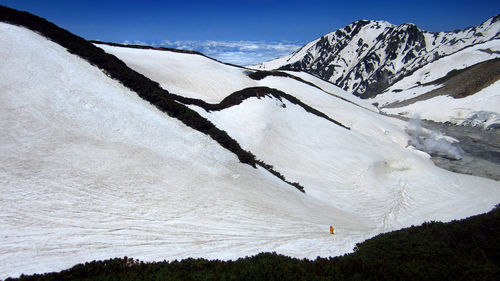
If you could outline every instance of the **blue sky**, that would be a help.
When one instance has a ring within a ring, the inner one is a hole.
[[[409,22],[417,24],[420,28],[431,31],[443,31],[459,29],[478,24],[500,12],[500,1],[459,1],[373,1],[360,0],[356,1],[294,0],[273,0],[193,1],[189,0],[163,1],[144,0],[140,1],[70,0],[63,1],[49,0],[0,0],[0,4],[36,14],[86,39],[95,39],[104,41],[154,44],[195,49],[222,60],[240,64],[247,64],[269,59],[286,54],[306,43],[327,33],[343,27],[358,19],[386,20],[394,24]]]

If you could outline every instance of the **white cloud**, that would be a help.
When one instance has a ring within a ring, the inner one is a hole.
[[[127,40],[123,42],[123,44],[128,45],[151,45],[151,44],[144,41],[142,41],[136,40],[132,41]]]
[[[208,56],[224,62],[240,65],[251,65],[256,64],[279,57],[286,55],[300,48],[303,44],[300,42],[276,41],[269,42],[263,41],[216,41],[212,40],[200,41],[187,40],[179,41],[164,40],[157,42],[125,41],[124,44],[138,44],[139,42],[143,45],[162,46],[172,48],[191,50],[198,51]]]

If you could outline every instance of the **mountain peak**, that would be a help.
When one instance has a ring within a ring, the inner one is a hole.
[[[297,51],[287,56],[269,62],[265,62],[255,67],[259,69],[269,69],[302,70],[329,81],[346,90],[364,98],[372,97],[380,93],[390,85],[419,68],[442,57],[446,56],[473,45],[495,39],[500,37],[500,15],[491,18],[478,26],[462,30],[435,33],[422,30],[413,23],[406,23],[396,26],[386,21],[368,20],[359,20],[309,43]]]

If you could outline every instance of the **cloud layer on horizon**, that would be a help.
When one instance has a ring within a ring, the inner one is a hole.
[[[253,65],[280,57],[288,54],[300,48],[303,44],[299,42],[277,41],[270,42],[262,41],[215,41],[211,40],[203,41],[172,41],[166,40],[158,42],[130,41],[126,40],[124,44],[146,45],[198,51],[208,56],[216,59],[220,61],[240,65]]]

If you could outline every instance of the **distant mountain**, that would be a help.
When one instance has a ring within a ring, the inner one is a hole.
[[[328,34],[307,44],[292,54],[258,65],[252,68],[261,69],[302,70],[334,83],[345,90],[363,98],[370,98],[379,94],[398,81],[430,63],[471,46],[500,38],[500,14],[477,26],[449,32],[430,32],[419,29],[416,25],[407,23],[397,26],[384,21],[376,21],[360,20],[334,32]]]

